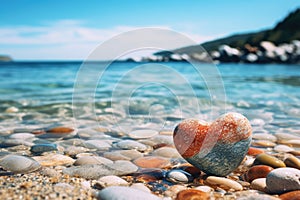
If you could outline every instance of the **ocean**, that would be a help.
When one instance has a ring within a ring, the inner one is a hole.
[[[140,129],[173,130],[177,123],[186,118],[195,118],[208,121],[212,121],[220,115],[226,112],[239,112],[246,116],[252,124],[254,133],[285,133],[300,134],[300,65],[268,64],[264,65],[250,64],[195,64],[181,62],[159,63],[145,63],[123,62],[106,63],[96,62],[85,63],[79,62],[12,62],[0,64],[0,131],[3,135],[8,132],[23,132],[27,130],[38,129],[59,125],[68,125],[78,129],[97,126],[104,127],[116,132],[127,132]]]

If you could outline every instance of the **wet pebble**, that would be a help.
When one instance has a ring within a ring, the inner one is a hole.
[[[204,186],[199,186],[194,188],[194,189],[199,190],[204,192],[209,193],[213,191],[214,191],[214,189],[208,186],[202,185]]]
[[[105,150],[109,150],[107,149],[111,148],[111,144],[108,142],[104,140],[88,140],[84,142],[84,147],[90,149]]]
[[[296,157],[292,155],[289,155],[285,158],[284,163],[285,163],[287,167],[291,167],[293,168],[300,169],[300,160]]]
[[[139,142],[132,140],[123,140],[119,142],[114,145],[119,148],[124,149],[130,150],[135,149],[139,151],[145,151],[147,150],[147,146]]]
[[[9,171],[15,173],[29,173],[37,170],[41,168],[41,165],[35,160],[31,158],[23,156],[15,155],[7,155],[0,159],[0,165],[4,170]]]
[[[266,178],[260,178],[253,180],[251,183],[250,188],[256,190],[263,192],[267,193],[265,192],[269,191],[267,189],[266,182]]]
[[[170,165],[170,163],[169,159],[161,157],[153,156],[149,156],[145,157],[142,157],[135,160],[134,161],[135,164],[140,167],[145,168],[162,168],[166,167]]]
[[[261,133],[255,133],[257,134],[253,134],[252,138],[258,140],[267,140],[272,142],[276,142],[277,141],[277,137],[271,134]]]
[[[160,156],[168,158],[177,158],[181,157],[177,150],[175,148],[167,147],[163,147],[159,148],[153,151],[152,154],[158,156]]]
[[[264,153],[264,150],[258,148],[250,147],[248,150],[247,154],[250,155],[254,156]]]
[[[188,190],[183,190],[178,193],[176,199],[174,200],[193,200],[198,199],[205,200],[209,200],[210,198],[209,194],[206,193],[202,191],[194,189],[186,189]]]
[[[75,166],[81,165],[94,164],[113,164],[113,161],[110,160],[106,158],[98,156],[84,156],[77,158],[77,159],[74,163]]]
[[[280,141],[291,140],[300,140],[300,137],[296,135],[292,134],[284,133],[277,133],[274,135],[278,138],[276,139]]]
[[[71,156],[75,156],[81,153],[87,152],[88,150],[88,149],[83,147],[77,146],[70,146],[66,148],[64,152],[66,153],[64,154]]]
[[[235,181],[227,178],[213,176],[209,176],[208,178],[207,176],[206,182],[212,185],[217,185],[221,187],[221,188],[228,189],[232,189],[237,191],[239,190],[243,190],[243,189],[242,185]]]
[[[58,149],[57,150],[57,145],[52,143],[48,143],[46,144],[37,144],[32,146],[30,150],[33,154],[41,154],[45,152],[53,151],[57,151]]]
[[[171,181],[171,182],[178,183],[185,183],[192,182],[193,180],[193,179],[192,175],[186,172],[186,171],[174,169],[175,170],[172,170],[168,171],[166,175],[167,179]]]
[[[150,138],[156,135],[158,135],[158,131],[153,130],[149,129],[148,130],[144,129],[145,130],[136,130],[129,133],[129,137],[133,138],[134,139],[145,139]]]
[[[300,170],[293,168],[285,167],[287,168],[281,168],[275,169],[267,175],[266,182],[268,190],[271,193],[279,194],[295,190],[300,190]]]
[[[272,147],[276,146],[276,143],[272,142],[268,140],[255,140],[252,142],[252,146],[261,147]]]
[[[60,126],[58,127],[54,127],[47,130],[48,133],[58,134],[62,134],[62,133],[64,134],[71,133],[75,130],[72,128]]]
[[[20,139],[22,140],[31,139],[35,137],[35,135],[30,133],[16,133],[9,136],[10,139]]]
[[[294,139],[292,140],[287,140],[281,141],[282,144],[286,144],[291,146],[294,147],[300,147],[300,139],[296,139],[298,140]]]
[[[19,111],[19,109],[13,106],[8,108],[5,110],[5,113],[15,113]]]
[[[137,171],[138,167],[130,162],[128,161],[116,161],[112,164],[96,164],[90,165],[74,166],[67,168],[63,170],[63,173],[72,176],[80,177],[88,179],[97,179],[103,176],[112,175],[120,176],[123,175],[130,174]]]
[[[99,184],[103,187],[106,188],[104,187],[115,186],[128,186],[129,184],[128,182],[121,178],[117,176],[113,175],[107,175],[109,176],[104,176],[98,179],[97,184]]]
[[[185,120],[182,122],[175,128],[173,137],[176,148],[182,156],[186,160],[206,173],[219,176],[223,176],[227,175],[237,168],[242,161],[247,152],[251,142],[251,138],[252,130],[249,121],[242,115],[238,113],[228,113],[221,116],[212,123],[211,124],[192,119]]]
[[[116,150],[118,151],[106,152],[102,155],[107,158],[115,161],[116,160],[131,160],[136,159],[143,156],[144,155],[140,152],[136,150]]]
[[[256,158],[254,162],[254,165],[267,165],[272,167],[275,168],[285,167],[286,166],[283,161],[280,160],[273,156],[266,154],[259,154]]]
[[[37,161],[43,166],[47,167],[48,166],[68,165],[71,165],[76,161],[68,156],[63,155],[59,154],[46,154],[48,155],[38,156],[34,156],[33,158]]]
[[[300,200],[300,190],[295,190],[297,191],[293,191],[285,193],[279,196],[281,200]]]
[[[151,193],[151,190],[146,186],[142,183],[134,183],[129,187],[136,189],[141,190],[148,193]]]
[[[254,179],[261,178],[265,178],[273,169],[272,167],[265,165],[257,165],[252,167],[247,171],[246,175],[246,179],[248,182],[252,182]]]
[[[274,147],[274,151],[279,152],[291,152],[295,150],[295,149],[290,147],[286,145],[277,145]]]
[[[112,186],[102,190],[98,193],[97,198],[103,200],[128,200],[126,199],[134,200],[142,200],[140,199],[147,200],[160,200],[162,199],[157,196],[152,194],[144,191],[129,187],[119,186]]]

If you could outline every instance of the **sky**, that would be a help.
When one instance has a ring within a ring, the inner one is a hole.
[[[150,1],[136,0],[90,0],[86,1],[78,0],[1,0],[0,15],[0,55],[9,55],[15,60],[84,60],[100,45],[120,34],[125,32],[147,27],[157,28],[170,30],[174,33],[180,33],[192,39],[195,43],[199,43],[234,34],[256,31],[271,28],[279,21],[300,6],[300,0],[253,0],[249,1],[235,0],[185,0],[154,0]],[[152,40],[158,42],[168,41],[172,36],[168,34],[135,36],[147,40]],[[116,43],[107,50],[108,54],[98,59],[111,59],[109,53],[127,43],[134,43],[136,38],[130,36],[125,43]],[[177,48],[187,45],[179,42],[171,43],[169,48]]]

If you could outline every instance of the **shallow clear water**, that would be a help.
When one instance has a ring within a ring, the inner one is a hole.
[[[233,111],[240,112],[249,118],[256,132],[267,132],[271,133],[286,132],[300,135],[300,65],[276,65],[222,64],[217,66],[206,64],[199,64],[198,71],[189,63],[132,63],[120,62],[107,65],[107,63],[89,63],[82,66],[80,62],[50,63],[4,63],[0,64],[0,131],[27,127],[31,128],[44,127],[55,124],[66,124],[78,127],[87,127],[91,125],[98,125],[127,132],[134,129],[147,128],[162,130],[166,129],[170,130],[183,118],[193,117],[208,120],[212,120],[226,111]],[[12,113],[5,112],[6,108],[13,107],[19,108],[18,112]]]

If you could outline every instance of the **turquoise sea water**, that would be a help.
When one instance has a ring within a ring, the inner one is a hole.
[[[96,124],[118,130],[127,131],[138,128],[171,129],[183,118],[193,117],[210,121],[226,111],[240,112],[249,118],[255,131],[272,133],[287,132],[300,135],[300,65],[283,65],[271,64],[267,65],[233,64],[221,64],[217,66],[205,64],[201,64],[197,70],[189,63],[139,63],[119,62],[108,65],[104,63],[90,63],[83,65],[79,62],[34,62],[20,63],[0,63],[0,131],[28,127],[34,128],[43,127],[55,124],[72,124],[72,126],[83,127]],[[4,111],[11,107],[16,107],[19,111],[11,113]]]

